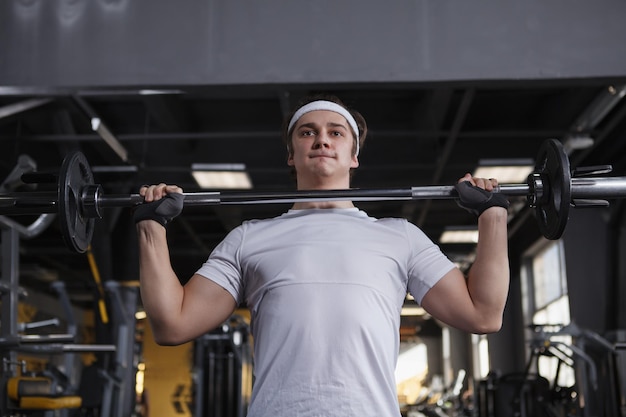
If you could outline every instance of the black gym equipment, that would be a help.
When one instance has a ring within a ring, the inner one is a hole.
[[[194,343],[193,388],[193,416],[215,416],[242,417],[246,415],[252,391],[253,380],[252,369],[253,365],[252,350],[252,343],[249,325],[243,317],[235,314],[220,327],[197,338]]]
[[[548,239],[555,240],[560,238],[566,226],[570,207],[608,206],[606,198],[626,198],[626,177],[589,177],[594,174],[611,172],[611,166],[580,168],[571,173],[568,156],[557,139],[549,139],[543,143],[538,154],[534,172],[528,178],[526,184],[501,184],[496,191],[509,196],[526,196],[529,206],[534,209],[542,234]],[[94,183],[91,169],[84,155],[76,151],[64,159],[58,179],[57,192],[20,192],[0,194],[0,214],[27,214],[58,213],[64,240],[69,248],[83,254],[89,246],[93,233],[95,219],[101,217],[103,207],[131,207],[144,201],[139,194],[103,196],[101,185]],[[447,199],[457,198],[455,186],[426,186],[398,189],[360,189],[275,192],[211,192],[185,193],[184,206],[231,205],[286,203],[313,201],[375,201],[398,200]],[[579,179],[575,175],[585,175]]]
[[[524,372],[500,375],[494,372],[485,379],[478,381],[475,397],[475,416],[480,417],[494,417],[512,415],[522,417],[583,416],[623,416],[623,396],[620,389],[622,381],[620,371],[620,344],[611,342],[593,331],[579,327],[574,322],[567,325],[553,324],[530,324],[529,356]],[[558,378],[567,368],[575,372],[575,378],[568,387]],[[556,363],[555,367],[541,366],[540,357],[552,358]]]
[[[50,285],[63,311],[62,318],[55,317],[34,322],[21,323],[18,318],[18,304],[29,296],[28,291],[19,286],[19,244],[21,238],[32,238],[42,233],[55,216],[50,213],[42,213],[30,226],[24,226],[7,218],[0,216],[0,316],[0,356],[1,360],[0,383],[0,416],[46,416],[95,415],[102,417],[133,415],[136,401],[135,390],[136,358],[139,352],[136,340],[136,329],[135,314],[139,292],[137,286],[125,285],[115,281],[108,281],[103,286],[101,297],[105,297],[111,307],[111,319],[108,325],[111,331],[111,344],[79,344],[77,321],[63,281],[55,281]],[[0,186],[0,191],[24,186],[21,178],[34,175],[41,180],[42,175],[34,172],[36,163],[26,156],[21,156],[16,167],[9,176]],[[61,190],[64,196],[67,192],[65,209],[70,210],[72,189],[82,186],[76,183],[76,178],[60,179],[61,184],[70,184]],[[95,353],[101,359],[86,367],[79,369],[76,354]],[[57,326],[63,322],[65,328],[62,333],[32,334],[28,331],[46,326]],[[47,367],[43,370],[30,369],[26,359],[45,359]],[[79,231],[85,236],[85,228],[67,226]],[[71,176],[74,170],[65,168],[64,173]],[[46,182],[56,182],[57,178],[51,176]],[[84,175],[92,175],[87,165]],[[70,158],[67,163],[76,164]]]

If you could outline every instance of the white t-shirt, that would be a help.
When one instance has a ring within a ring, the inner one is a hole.
[[[219,244],[197,273],[223,286],[238,302],[245,302],[251,312],[251,330],[254,337],[255,379],[249,413],[249,417],[312,416],[368,416],[383,417],[400,416],[394,374],[399,348],[400,311],[408,290],[419,303],[429,289],[455,266],[422,231],[404,219],[376,219],[355,208],[292,210],[274,219],[247,221],[235,229]]]

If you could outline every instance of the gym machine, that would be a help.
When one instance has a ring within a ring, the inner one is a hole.
[[[596,333],[572,323],[568,325],[531,325],[530,354],[525,371],[518,373],[499,375],[492,372],[486,379],[476,382],[477,389],[475,395],[475,409],[477,417],[496,417],[504,415],[513,415],[523,417],[577,416],[582,417],[604,416],[609,417],[622,417],[624,413],[624,394],[625,390],[618,349],[620,344],[609,341]],[[539,360],[542,356],[556,359],[556,368],[550,371],[541,368]],[[567,385],[558,378],[565,369],[572,370],[575,380]],[[572,339],[571,343],[564,340],[563,335]]]
[[[252,390],[252,350],[249,326],[244,318],[235,314],[219,328],[200,337],[194,341],[194,357],[193,416],[234,417],[245,417]]]
[[[57,318],[28,323],[18,323],[18,303],[29,295],[19,284],[19,238],[34,238],[49,226],[56,216],[50,213],[43,213],[28,227],[0,215],[1,252],[0,299],[1,303],[0,344],[0,356],[2,360],[2,372],[0,376],[0,415],[8,417],[27,415],[33,417],[68,417],[72,416],[125,417],[134,415],[135,397],[136,350],[135,343],[135,311],[138,299],[137,286],[124,286],[117,282],[107,282],[104,287],[112,310],[112,319],[109,323],[112,330],[112,344],[76,344],[78,330],[74,311],[62,281],[54,281],[50,287],[56,294],[64,314],[65,332],[57,334],[28,334],[29,330],[50,326],[57,326],[63,321]],[[80,353],[96,353],[102,355],[104,363],[98,365],[93,379],[75,378],[76,355]],[[35,164],[29,157],[21,156],[16,167],[0,186],[1,191],[15,187],[23,176],[35,171]],[[61,367],[47,366],[45,370],[36,372],[29,371],[27,362],[19,355],[46,358],[61,358]],[[82,401],[92,389],[98,389],[95,402],[89,403]]]

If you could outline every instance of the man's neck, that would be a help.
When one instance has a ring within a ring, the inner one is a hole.
[[[348,201],[330,201],[308,202],[296,202],[291,209],[297,210],[306,209],[322,209],[345,208],[353,208],[355,207],[352,201],[346,200]],[[349,189],[349,184],[343,182],[339,184],[335,183],[331,184],[322,184],[310,185],[312,184],[302,185],[298,184],[298,190],[326,190]]]
[[[296,202],[292,207],[293,210],[314,209],[324,209],[347,208],[353,208],[355,207],[352,201],[326,201],[322,202]]]

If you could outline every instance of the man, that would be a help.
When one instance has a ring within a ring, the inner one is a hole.
[[[187,342],[225,322],[239,303],[245,303],[251,311],[251,328],[254,336],[255,378],[249,416],[399,416],[394,374],[399,345],[400,310],[407,291],[435,318],[467,332],[486,333],[499,330],[508,291],[509,275],[506,228],[508,200],[501,194],[491,193],[497,181],[473,178],[468,173],[457,184],[462,206],[478,215],[479,237],[475,261],[466,278],[417,227],[403,219],[375,219],[354,207],[351,201],[297,202],[288,212],[276,218],[245,222],[228,234],[183,288],[170,265],[165,225],[182,210],[181,188],[163,184],[140,189],[147,203],[138,207],[135,216],[139,238],[142,299],[158,344],[178,344]],[[283,130],[288,152],[287,164],[293,168],[298,189],[348,189],[352,171],[359,166],[358,155],[368,129],[362,116],[331,96],[306,100],[289,119]]]

